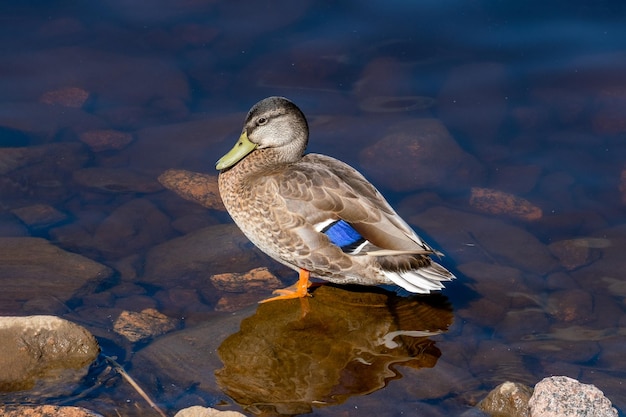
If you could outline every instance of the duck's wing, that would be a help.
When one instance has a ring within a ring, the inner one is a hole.
[[[274,178],[275,186],[289,211],[302,217],[319,232],[325,233],[338,247],[344,244],[358,245],[369,254],[375,256],[386,256],[398,254],[431,254],[436,252],[419,237],[393,209],[376,188],[352,167],[336,159],[321,154],[308,154],[301,161]]]

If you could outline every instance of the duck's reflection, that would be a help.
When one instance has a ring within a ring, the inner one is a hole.
[[[254,315],[242,321],[240,331],[227,338],[217,350],[225,367],[216,372],[217,382],[225,393],[251,412],[289,415],[311,412],[312,407],[342,403],[350,396],[367,394],[384,387],[388,381],[402,376],[392,365],[398,364],[415,368],[433,367],[442,353],[428,337],[446,331],[452,322],[452,311],[444,297],[438,296],[403,298],[383,290],[350,291],[325,284],[316,290],[313,298],[302,300],[290,300],[261,304]]]

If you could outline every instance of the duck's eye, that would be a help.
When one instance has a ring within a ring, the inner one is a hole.
[[[268,121],[269,120],[265,117],[261,117],[257,119],[257,125],[262,126],[260,125],[265,125]]]

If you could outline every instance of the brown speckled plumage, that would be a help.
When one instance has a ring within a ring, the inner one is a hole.
[[[253,149],[225,168],[220,160],[219,190],[225,206],[233,219],[247,237],[261,250],[276,260],[296,270],[302,269],[310,271],[311,275],[336,283],[353,283],[365,285],[396,284],[412,292],[426,293],[443,287],[442,282],[455,278],[446,269],[431,260],[430,255],[435,254],[396,213],[377,190],[358,172],[347,164],[328,156],[317,154],[304,154],[308,139],[308,128],[303,114],[293,103],[281,97],[271,97],[258,103],[250,110],[240,140],[233,150],[244,147],[241,141],[243,137]],[[367,241],[357,253],[350,253],[334,244],[322,230],[322,225],[341,219],[348,223]]]

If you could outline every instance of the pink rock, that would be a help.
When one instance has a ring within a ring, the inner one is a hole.
[[[497,190],[484,188],[474,187],[471,189],[470,204],[473,208],[484,213],[498,215],[504,215],[521,220],[530,221],[539,220],[542,216],[542,210],[528,201],[520,197]]]
[[[40,98],[40,102],[47,104],[58,105],[68,107],[81,108],[85,103],[89,97],[90,93],[82,88],[76,87],[69,87],[61,89],[50,91],[43,94]]]
[[[109,150],[118,150],[122,149],[132,142],[133,137],[130,133],[113,130],[91,130],[82,133],[79,137],[81,141],[89,146],[92,151],[99,152]]]
[[[67,406],[43,405],[4,405],[0,407],[0,415],[7,417],[23,417],[27,416],[32,417],[45,417],[49,416],[62,417],[102,417],[101,415],[81,407]]]
[[[169,169],[158,177],[159,182],[165,187],[173,191],[183,198],[200,204],[205,207],[224,211],[225,209],[220,197],[217,182],[217,176],[181,170]]]
[[[598,388],[593,385],[583,384],[576,380],[565,376],[552,376],[544,379],[535,385],[534,392],[529,402],[531,417],[601,417],[617,417],[618,413],[611,403]]]

